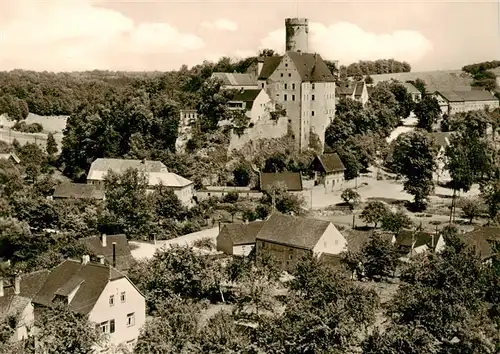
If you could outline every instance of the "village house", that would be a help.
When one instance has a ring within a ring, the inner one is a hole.
[[[436,157],[437,169],[433,172],[434,180],[436,180],[436,183],[449,181],[451,178],[449,172],[446,168],[446,154],[445,156],[446,149],[450,144],[451,132],[433,132],[427,134],[431,141],[433,141],[438,148],[438,152]]]
[[[212,74],[211,78],[219,80],[222,84],[221,89],[232,89],[236,90],[245,89],[258,89],[259,87],[255,76],[249,73],[234,73],[216,72]]]
[[[237,194],[238,198],[242,198],[255,200],[262,199],[263,193],[258,190],[251,189],[250,187],[244,187],[222,186],[205,186],[201,189],[196,191],[195,195],[198,200],[205,200],[211,197],[221,198],[225,196],[230,193]]]
[[[259,187],[261,192],[271,192],[273,188],[280,187],[292,194],[304,199],[306,206],[312,206],[312,188],[314,185],[314,181],[305,181],[300,173],[285,171],[287,172],[267,173],[260,173],[259,178]]]
[[[321,258],[322,255],[337,255],[344,251],[347,251],[347,242],[345,238],[331,222],[308,218],[285,215],[275,212],[265,222],[256,237],[256,255],[270,257],[278,261],[282,268],[289,271],[294,269],[297,263],[304,257],[310,255],[314,255]]]
[[[441,108],[442,114],[452,115],[453,114],[478,110],[482,110],[486,109],[493,110],[499,107],[499,100],[488,91],[479,90],[461,91],[446,91],[438,90],[433,95],[437,100]]]
[[[344,174],[345,168],[337,153],[326,153],[325,154],[317,155],[314,159],[311,164],[311,170],[315,172],[316,176],[315,180],[315,184],[323,184],[326,192],[329,192],[339,188],[344,181]]]
[[[82,261],[66,260],[51,271],[42,287],[32,301],[35,307],[35,315],[45,307],[50,307],[57,303],[66,303],[70,310],[88,316],[90,322],[95,323],[100,332],[109,336],[108,345],[124,345],[132,350],[140,333],[140,329],[145,323],[146,312],[145,297],[125,275],[110,266],[90,263],[90,256],[83,256]],[[102,353],[106,353],[106,347],[97,349]]]
[[[0,159],[4,159],[9,161],[13,163],[14,164],[19,164],[21,161],[19,157],[13,152],[9,152],[11,153],[0,153]]]
[[[404,259],[408,259],[415,255],[427,252],[432,252],[439,253],[443,251],[445,247],[445,242],[443,236],[439,233],[422,231],[402,230],[393,240],[394,245],[402,255]]]
[[[160,161],[120,159],[97,158],[91,165],[87,178],[87,183],[102,187],[107,174],[110,170],[115,173],[122,174],[128,169],[136,169],[146,175],[149,190],[151,191],[157,186],[162,186],[171,189],[183,204],[188,207],[193,206],[194,186],[194,182],[176,174],[168,171],[166,166]]]
[[[59,199],[86,199],[103,200],[105,196],[104,191],[101,185],[88,184],[80,183],[63,183],[56,186],[53,193],[52,197],[54,200]]]
[[[83,238],[79,240],[85,246],[89,252],[98,258],[93,261],[97,261],[101,264],[110,265],[120,271],[127,272],[133,264],[134,260],[131,253],[126,235],[122,234],[116,235],[109,235],[103,234],[100,236],[95,236]]]
[[[242,256],[248,256],[255,246],[256,236],[261,229],[265,221],[254,221],[244,224],[229,224],[223,225],[217,237],[217,250],[229,255]]]
[[[0,319],[5,319],[11,317],[16,319],[16,326],[11,341],[17,341],[25,339],[30,335],[35,320],[32,299],[41,288],[48,276],[49,272],[44,270],[34,272],[25,274],[18,274],[12,277],[7,277],[0,278]]]
[[[345,85],[337,87],[336,92],[336,103],[338,103],[339,99],[344,98],[348,98],[360,102],[363,106],[368,102],[369,98],[369,94],[367,84],[363,81],[358,81],[356,82],[351,82]]]
[[[418,102],[422,99],[422,93],[412,84],[408,82],[404,82],[400,84],[403,85],[406,89],[409,94],[410,94],[413,101],[413,102],[417,103]]]

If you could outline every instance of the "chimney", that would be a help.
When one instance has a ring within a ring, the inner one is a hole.
[[[103,255],[99,255],[98,257],[99,261],[100,264],[103,265],[105,264],[105,257]]]
[[[14,293],[15,295],[19,295],[20,293],[20,284],[21,278],[19,274],[16,274],[14,278]]]
[[[84,265],[88,264],[90,256],[88,255],[83,255],[82,258],[82,265]]]
[[[112,263],[113,267],[117,268],[116,267],[116,242],[113,242],[112,245],[113,249],[112,258]]]
[[[101,237],[102,248],[103,247],[107,247],[107,236],[104,232]]]
[[[0,280],[0,297],[3,297],[4,295],[4,281],[2,277]]]

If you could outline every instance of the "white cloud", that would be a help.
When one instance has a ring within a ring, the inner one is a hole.
[[[320,23],[309,23],[309,51],[321,54],[325,59],[334,60],[339,60],[341,64],[348,64],[362,60],[371,60],[393,58],[397,60],[407,61],[411,64],[418,61],[431,51],[433,47],[431,42],[419,32],[410,30],[401,30],[383,34],[368,32],[354,24],[341,22],[326,26]],[[269,48],[284,53],[285,47],[285,28],[271,32],[261,40],[260,48]]]
[[[15,68],[56,71],[98,69],[113,69],[126,63],[126,68],[133,70],[149,70],[144,65],[143,56],[170,53],[182,53],[203,48],[205,44],[202,39],[192,34],[183,33],[166,23],[136,23],[131,19],[116,11],[94,6],[92,0],[53,0],[45,2],[34,0],[16,0],[5,4],[0,1],[0,13],[4,12],[4,21],[0,21],[0,70],[9,70]]]
[[[206,21],[202,22],[202,27],[213,29],[216,29],[224,31],[229,31],[233,32],[237,30],[238,28],[238,24],[233,21],[226,19],[221,18],[216,20],[212,22]]]
[[[258,52],[257,50],[237,50],[233,52],[233,57],[238,58],[246,58],[255,56],[259,53]]]

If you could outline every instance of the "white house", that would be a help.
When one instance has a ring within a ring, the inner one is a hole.
[[[83,256],[81,262],[70,260],[66,260],[51,271],[42,287],[32,301],[35,307],[41,308],[48,307],[57,302],[61,302],[68,305],[69,309],[84,315],[88,315],[89,320],[104,334],[108,336],[108,342],[100,349],[100,353],[106,353],[107,346],[125,345],[132,350],[136,342],[146,318],[146,306],[144,296],[126,276],[112,267],[105,265],[89,263],[89,256]]]
[[[297,263],[301,261],[303,257],[311,254],[320,257],[323,255],[337,255],[347,250],[347,240],[337,229],[331,222],[309,218],[286,215],[275,212],[265,222],[258,234],[256,236],[256,252],[257,256],[262,255],[270,256],[280,262],[283,269],[290,270],[294,268]]]
[[[217,250],[231,255],[248,256],[255,246],[255,242],[256,236],[264,224],[264,221],[254,221],[247,224],[229,224],[223,225],[217,237]]]
[[[194,182],[176,174],[168,171],[166,166],[161,161],[122,159],[116,159],[98,158],[91,165],[87,178],[87,183],[102,186],[108,171],[112,170],[114,172],[120,174],[131,168],[143,172],[146,176],[149,189],[151,190],[155,187],[161,185],[173,190],[174,192],[184,205],[190,207],[193,203],[194,187]]]
[[[448,91],[438,90],[433,95],[437,100],[441,108],[443,114],[453,115],[453,114],[477,110],[482,110],[487,109],[492,110],[499,107],[499,100],[488,91],[479,90],[461,91]]]

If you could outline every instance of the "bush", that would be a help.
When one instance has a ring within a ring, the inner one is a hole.
[[[228,192],[222,199],[222,201],[225,203],[235,203],[237,200],[238,202],[239,195],[237,192]]]
[[[212,239],[208,237],[203,237],[203,238],[195,240],[193,243],[193,247],[194,247],[202,249],[213,250],[215,247],[215,245]]]
[[[18,131],[26,133],[40,133],[44,130],[42,125],[38,123],[34,123],[28,124],[24,121],[18,121],[13,125],[12,129]]]

